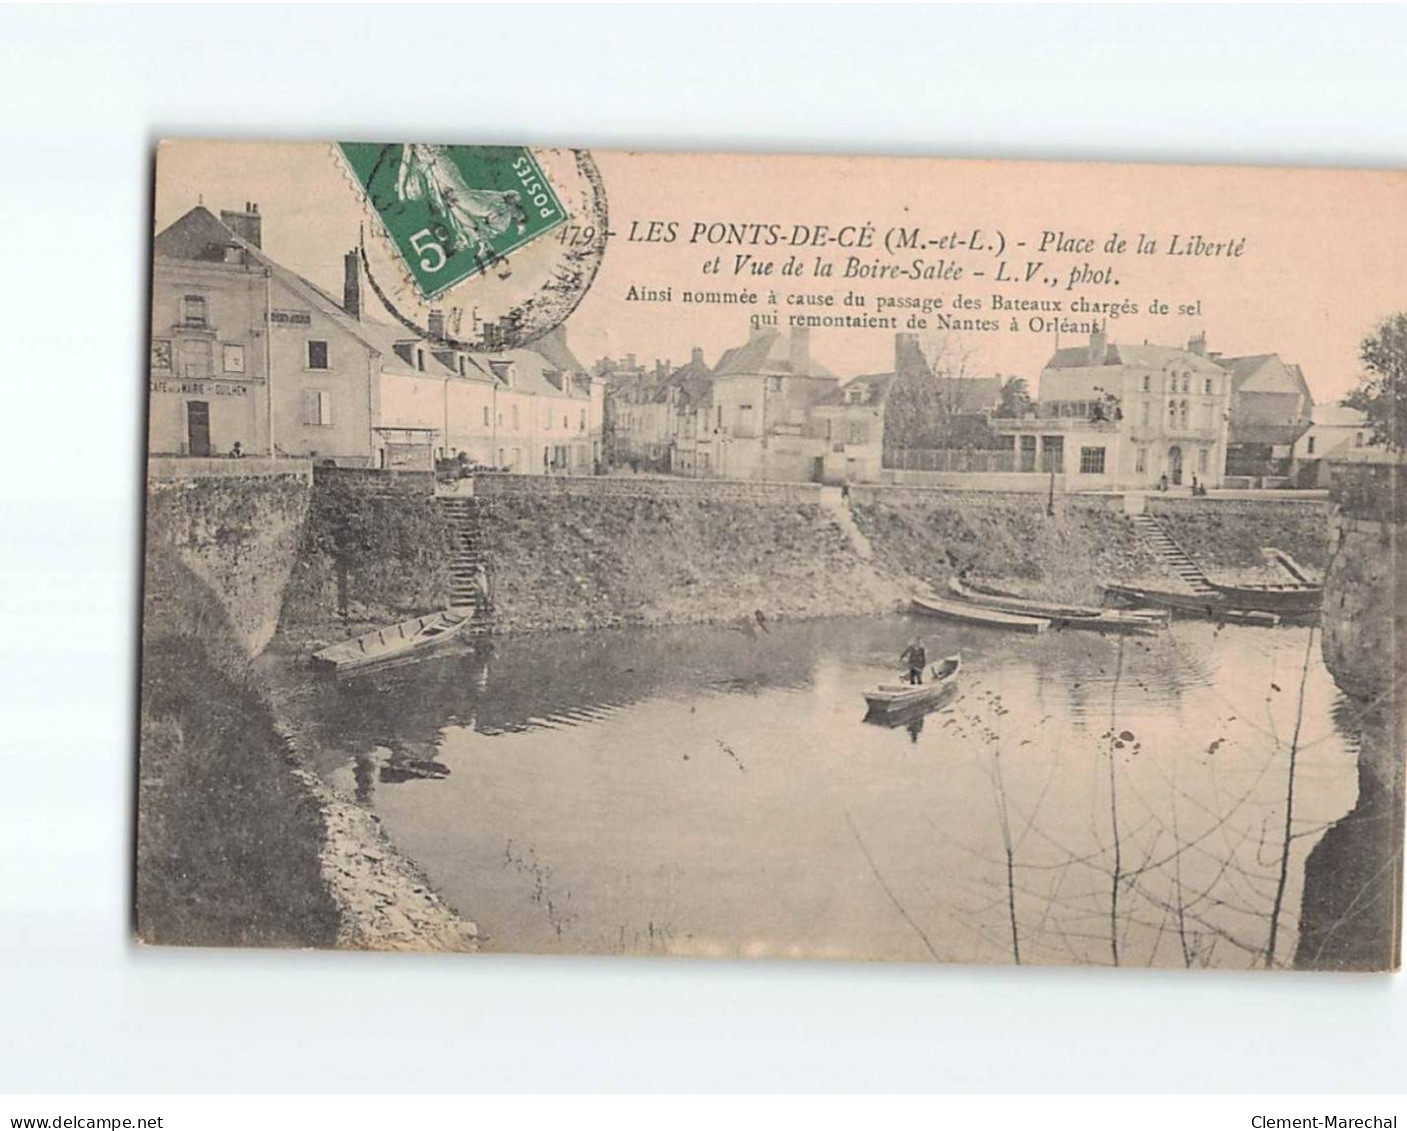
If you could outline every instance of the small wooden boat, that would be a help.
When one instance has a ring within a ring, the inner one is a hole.
[[[473,618],[473,608],[453,608],[440,612],[426,615],[392,625],[324,648],[313,655],[312,660],[316,666],[340,672],[358,669],[399,659],[418,651],[431,649],[451,640],[469,625]]]
[[[922,684],[883,684],[863,694],[871,716],[896,714],[933,704],[956,687],[956,678],[961,666],[961,655],[955,654],[944,659],[930,668],[928,681]]]
[[[1316,584],[1307,584],[1303,582],[1231,585],[1208,581],[1212,588],[1233,608],[1258,611],[1293,617],[1311,616],[1319,611],[1323,601],[1323,586]]]
[[[1281,623],[1281,615],[1272,612],[1236,605],[1220,592],[1198,594],[1142,588],[1120,584],[1108,583],[1102,587],[1109,597],[1139,605],[1151,605],[1168,609],[1181,614],[1234,623],[1267,627],[1273,627]]]
[[[958,622],[1034,634],[1043,632],[1050,627],[1050,620],[1045,618],[1017,615],[980,607],[976,605],[946,600],[932,595],[912,598],[911,608],[916,612]]]
[[[953,576],[949,581],[949,589],[954,595],[971,604],[1001,612],[1047,619],[1059,627],[1108,632],[1125,632],[1146,633],[1165,628],[1171,616],[1167,609],[1139,609],[1125,610],[1053,604],[1023,598],[966,582]]]

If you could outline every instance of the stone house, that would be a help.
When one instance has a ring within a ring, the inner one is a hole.
[[[201,205],[191,210],[155,237],[149,449],[153,454],[223,454],[237,439],[246,451],[305,457],[351,467],[432,468],[435,459],[464,453],[480,463],[530,473],[557,471],[590,473],[600,458],[602,396],[557,332],[527,349],[471,354],[451,346],[433,315],[427,336],[376,320],[365,309],[360,255],[346,253],[342,302],[264,253],[257,205],[224,214],[218,219]]]
[[[1375,448],[1372,428],[1364,411],[1340,404],[1330,403],[1312,406],[1309,425],[1293,442],[1290,473],[1296,486],[1306,488],[1329,487],[1335,464],[1352,461],[1351,453],[1361,453]]]
[[[1213,354],[1208,355],[1230,373],[1231,385],[1226,465],[1226,474],[1239,477],[1283,476],[1288,474],[1294,443],[1310,427],[1313,399],[1299,365],[1284,363],[1276,353],[1230,357]]]
[[[1133,488],[1156,487],[1164,475],[1171,486],[1190,484],[1193,476],[1208,488],[1220,484],[1225,464],[1230,373],[1205,353],[1205,339],[1193,339],[1186,349],[1161,345],[1112,343],[1102,330],[1093,332],[1087,345],[1056,350],[1042,370],[1034,412],[1022,418],[993,420],[995,430],[1012,438],[1017,471],[1063,474],[1072,489]]]
[[[820,480],[827,483],[881,481],[884,463],[885,417],[886,402],[897,377],[892,372],[853,377],[818,401],[811,409],[812,433],[824,442]]]
[[[810,410],[840,385],[836,375],[811,357],[808,329],[794,328],[789,336],[774,328],[755,330],[746,342],[725,352],[712,372],[712,387],[707,426],[695,428],[706,435],[696,438],[696,447],[707,459],[711,474],[729,478],[812,482],[817,476],[825,451],[824,442],[808,429]]]

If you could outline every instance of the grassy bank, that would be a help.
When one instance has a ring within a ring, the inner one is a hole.
[[[494,567],[496,625],[501,632],[631,625],[725,622],[761,612],[768,617],[793,618],[864,612],[891,606],[895,596],[861,560],[847,537],[819,505],[647,496],[600,499],[551,496],[496,498],[487,506],[484,535]]]
[[[325,828],[316,802],[295,776],[293,756],[278,731],[267,700],[252,677],[226,613],[209,589],[164,546],[152,544],[148,556],[143,638],[138,799],[137,935],[145,942],[182,945],[331,946],[337,937],[340,916],[319,869]]]
[[[852,508],[855,520],[870,540],[882,568],[891,574],[911,577],[938,588],[962,568],[989,579],[1011,582],[1013,589],[1054,600],[1098,602],[1100,580],[1157,576],[1158,563],[1139,541],[1128,519],[1103,503],[1064,499],[1057,501],[1055,515],[1046,515],[1046,499],[1036,496],[915,492],[913,496],[858,503]]]
[[[1283,581],[1286,575],[1269,566],[1260,551],[1264,546],[1285,550],[1304,566],[1322,571],[1329,559],[1329,504],[1215,499],[1190,501],[1149,499],[1148,510],[1203,568],[1216,576],[1251,578],[1261,574]]]

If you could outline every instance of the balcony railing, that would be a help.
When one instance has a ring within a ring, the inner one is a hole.
[[[999,433],[1049,433],[1071,431],[1118,432],[1120,422],[1107,419],[1097,420],[1086,417],[1060,417],[1028,416],[1016,418],[992,418],[991,423],[993,430]]]

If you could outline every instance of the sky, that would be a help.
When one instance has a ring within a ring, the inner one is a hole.
[[[969,372],[1021,375],[1033,384],[1057,340],[1051,332],[1009,329],[1011,314],[990,311],[994,291],[1010,299],[1061,301],[1067,310],[1072,299],[1134,301],[1141,312],[1108,322],[1110,340],[1179,345],[1204,332],[1210,349],[1228,356],[1272,352],[1301,365],[1317,402],[1337,399],[1353,387],[1359,373],[1358,344],[1383,317],[1407,307],[1407,174],[1377,171],[779,156],[627,153],[597,152],[612,234],[594,282],[566,324],[571,347],[584,363],[632,352],[648,364],[658,357],[681,365],[697,345],[710,363],[749,335],[748,315],[767,306],[684,306],[682,291],[777,290],[784,319],[787,294],[864,294],[871,317],[877,297],[941,300],[950,316],[999,320],[999,332],[963,331],[949,344],[969,356]],[[329,144],[178,141],[160,148],[155,203],[157,231],[202,200],[214,211],[259,202],[265,250],[276,260],[340,295],[343,255],[371,219]],[[893,229],[919,229],[928,247],[889,254],[882,248],[809,247],[794,252],[808,268],[819,253],[836,265],[832,279],[778,276],[792,249],[732,243],[727,226],[747,236],[753,225],[775,225],[786,242],[800,225],[882,242]],[[841,377],[890,369],[894,338],[891,330],[817,328],[811,334],[811,353]],[[916,258],[963,268],[962,279],[840,279],[851,254],[866,263],[907,264]],[[1242,249],[1240,256],[1167,255],[1173,234],[1184,246],[1192,236]],[[770,277],[729,274],[739,254],[774,263]],[[630,288],[671,289],[671,304],[627,302]],[[1034,263],[1033,283],[998,286],[991,281],[999,261],[1020,277]],[[675,225],[673,242],[631,241],[656,221],[656,233]],[[1139,234],[1158,240],[1156,255],[1133,255]],[[977,232],[983,251],[945,246]],[[1123,238],[1129,250],[1113,257],[1103,251],[1110,238]],[[473,305],[475,280],[456,291],[457,300]],[[1088,264],[1085,280],[1067,290],[1070,274]],[[1170,307],[1165,317],[1147,312],[1155,298]],[[1081,344],[1087,336],[1066,331],[1060,345]],[[983,309],[954,310],[959,296]],[[703,273],[717,255],[722,274]]]

